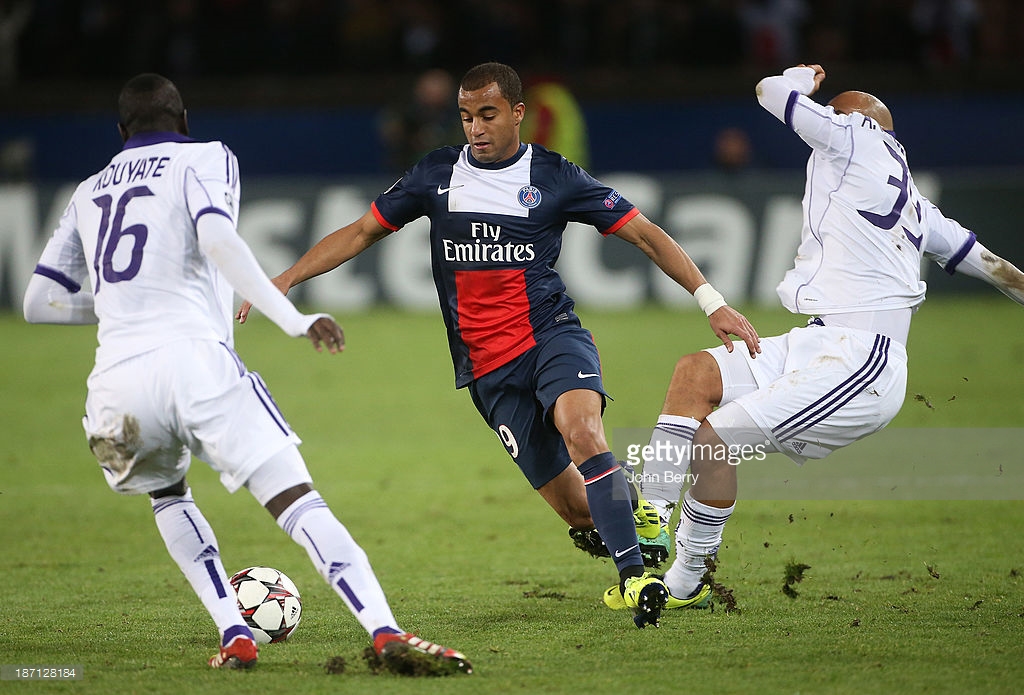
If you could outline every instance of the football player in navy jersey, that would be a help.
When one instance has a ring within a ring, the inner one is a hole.
[[[591,333],[582,327],[561,279],[553,267],[559,255],[563,231],[570,220],[592,225],[605,236],[614,235],[640,248],[671,278],[697,299],[715,333],[731,351],[730,334],[742,340],[752,357],[759,351],[759,336],[746,318],[727,305],[680,246],[617,191],[607,187],[557,153],[520,141],[520,126],[526,113],[520,79],[514,68],[498,63],[484,63],[469,70],[460,83],[458,102],[467,145],[438,148],[424,157],[375,201],[361,218],[325,237],[273,282],[284,292],[299,283],[333,269],[419,217],[429,217],[433,273],[454,365],[456,388],[468,387],[474,403],[534,488],[574,530],[596,529],[619,572],[619,587],[638,627],[658,623],[663,607],[690,604],[670,598],[662,580],[646,571],[639,536],[662,538],[667,556],[668,536],[650,505],[633,506],[629,481],[607,444],[601,419],[605,398],[598,353]],[[243,305],[237,318],[244,322],[249,305]]]

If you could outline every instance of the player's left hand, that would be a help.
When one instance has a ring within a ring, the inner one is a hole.
[[[733,335],[744,341],[752,359],[756,359],[756,355],[761,352],[759,336],[750,322],[740,313],[731,307],[727,305],[721,307],[710,315],[709,320],[712,330],[722,341],[730,353],[733,349],[733,341],[728,336]]]
[[[343,351],[345,346],[344,334],[340,326],[332,319],[328,317],[321,317],[312,324],[306,334],[318,352],[322,352],[324,345],[332,355]]]

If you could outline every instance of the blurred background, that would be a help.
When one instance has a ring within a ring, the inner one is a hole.
[[[100,169],[121,145],[114,126],[116,95],[124,81],[138,72],[157,71],[175,80],[184,95],[194,137],[223,140],[237,153],[242,169],[247,235],[272,273],[286,266],[313,240],[359,215],[373,197],[429,149],[462,141],[454,88],[465,69],[485,60],[508,62],[519,70],[528,89],[524,139],[548,145],[620,189],[710,266],[708,271],[741,299],[773,302],[773,288],[795,249],[806,147],[757,105],[753,91],[758,79],[800,62],[821,62],[829,73],[819,99],[853,88],[872,92],[887,102],[919,183],[933,201],[1019,265],[1024,253],[1015,222],[1024,214],[1024,139],[1016,134],[1024,123],[1024,3],[1014,0],[262,0],[0,0],[0,185],[0,306],[16,302],[37,253],[69,194],[65,187]],[[576,290],[584,303],[615,307],[669,296],[636,260],[616,247],[592,249],[571,228],[566,240],[567,274],[584,276],[587,263],[601,263],[604,285]],[[424,270],[371,257],[340,287],[309,298],[360,306],[421,296],[426,285],[401,285]],[[413,260],[426,247],[411,242],[385,254]],[[717,249],[732,244],[728,260]]]

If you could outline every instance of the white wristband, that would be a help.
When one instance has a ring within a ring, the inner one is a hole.
[[[707,316],[709,316],[720,308],[727,305],[723,296],[708,283],[704,283],[693,292],[693,296]]]

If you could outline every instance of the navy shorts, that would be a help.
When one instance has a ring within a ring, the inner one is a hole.
[[[521,356],[473,381],[469,386],[470,394],[478,410],[505,446],[508,452],[534,488],[538,489],[559,475],[572,463],[562,437],[551,421],[550,411],[558,397],[568,391],[581,388],[595,391],[606,397],[602,381],[599,355],[591,333],[578,325],[564,328],[543,340]]]

